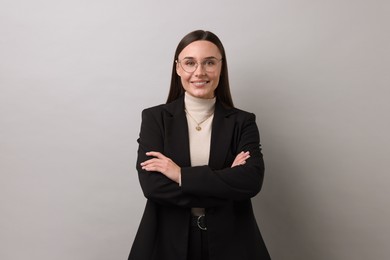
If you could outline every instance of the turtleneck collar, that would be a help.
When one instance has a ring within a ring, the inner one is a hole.
[[[208,99],[199,98],[192,96],[186,92],[185,91],[184,101],[186,110],[188,111],[195,116],[200,117],[198,116],[203,117],[204,115],[208,115],[214,112],[215,105],[216,101],[216,98]]]

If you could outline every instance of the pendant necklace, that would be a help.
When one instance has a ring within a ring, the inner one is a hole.
[[[200,125],[209,119],[213,114],[214,113],[212,113],[205,118],[205,119],[198,123],[194,118],[188,111],[186,108],[185,111],[190,117],[197,125],[195,128],[197,131],[201,131],[202,129],[202,127]]]

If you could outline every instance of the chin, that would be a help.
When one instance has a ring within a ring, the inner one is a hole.
[[[200,98],[209,99],[214,98],[212,97],[214,96],[209,93],[194,93],[193,96],[196,97]]]

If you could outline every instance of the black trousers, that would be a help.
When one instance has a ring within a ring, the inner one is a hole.
[[[200,229],[197,225],[191,224],[190,225],[189,237],[188,254],[187,259],[190,260],[209,260],[209,252],[208,243],[207,232],[208,231]]]

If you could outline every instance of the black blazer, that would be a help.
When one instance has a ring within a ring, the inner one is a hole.
[[[142,112],[142,121],[140,133],[137,166],[140,184],[147,201],[144,213],[128,259],[133,260],[185,260],[187,255],[189,225],[190,221],[190,210],[193,206],[206,208],[209,244],[210,260],[254,260],[271,259],[262,238],[255,219],[250,198],[256,195],[261,189],[264,173],[263,157],[261,152],[259,134],[255,119],[255,115],[235,108],[227,109],[217,100],[215,108],[212,130],[209,165],[192,167],[190,163],[188,128],[184,107],[184,97],[183,96],[170,103],[146,109]],[[144,154],[149,151],[158,151],[170,158],[181,167],[182,179],[181,187],[160,173],[156,172],[148,172],[141,169],[140,163],[150,158]],[[250,151],[251,156],[244,165],[231,168],[235,156],[242,151]]]

